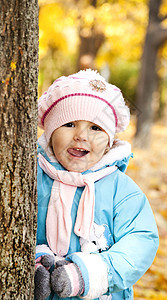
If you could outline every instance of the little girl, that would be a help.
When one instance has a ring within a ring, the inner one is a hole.
[[[133,299],[132,285],[143,275],[153,262],[158,246],[158,233],[152,211],[146,197],[140,189],[125,173],[131,155],[131,148],[129,143],[118,140],[114,140],[115,134],[125,130],[129,123],[129,110],[125,103],[121,93],[117,87],[106,82],[104,78],[95,71],[90,70],[82,71],[67,77],[59,77],[39,99],[39,108],[38,113],[39,125],[44,131],[38,142],[38,218],[35,279],[35,296],[37,300],[62,298],[109,299],[117,300],[126,299]]]

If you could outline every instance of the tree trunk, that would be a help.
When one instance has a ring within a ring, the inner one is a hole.
[[[0,138],[1,142],[0,147],[0,159],[1,163],[0,176],[0,241],[0,299],[33,299],[34,266],[37,214],[36,191],[36,151],[37,129],[37,97],[38,75],[38,0],[18,0],[0,0],[0,108]]]
[[[94,29],[91,29],[90,31],[90,35],[88,36],[84,36],[81,29],[80,36],[80,45],[78,63],[78,67],[77,65],[78,70],[80,70],[88,68],[95,69],[95,65],[94,61],[96,57],[98,51],[101,45],[103,44],[104,40],[104,35],[95,32]]]
[[[80,43],[77,67],[78,70],[82,70],[88,68],[95,69],[95,62],[94,62],[98,51],[102,44],[104,43],[105,39],[104,33],[101,31],[97,30],[95,23],[95,18],[94,16],[94,21],[90,29],[85,31],[85,28],[81,25],[80,30],[79,31]],[[89,0],[89,5],[93,6],[95,9],[97,6],[97,0]],[[82,13],[80,17],[81,21],[82,25]]]
[[[141,70],[138,84],[137,93],[136,99],[138,108],[140,113],[138,115],[137,126],[135,138],[135,145],[139,147],[148,147],[150,140],[150,131],[153,120],[153,112],[152,105],[154,93],[157,87],[157,72],[156,68],[157,54],[159,48],[167,39],[167,29],[163,28],[161,24],[161,20],[159,16],[159,11],[161,0],[150,0],[149,9],[149,21],[146,36],[142,59]]]

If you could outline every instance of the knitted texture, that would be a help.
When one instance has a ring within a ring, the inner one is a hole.
[[[35,287],[34,294],[36,299],[39,300],[43,300],[50,296],[51,291],[50,280],[50,271],[49,273],[50,268],[54,265],[54,257],[51,255],[47,254],[42,256],[41,256],[36,259],[35,268],[35,279],[34,277]]]
[[[61,257],[57,256],[54,255],[47,245],[43,244],[36,246],[36,250],[35,271],[35,277],[34,279],[35,283],[35,287],[34,294],[36,299],[39,300],[44,300],[50,296],[51,292],[51,284],[50,282],[51,278],[51,273],[54,269],[56,263],[56,267],[60,267],[69,264],[69,261],[68,261]]]
[[[56,269],[52,272],[51,277],[51,286],[53,290],[58,296],[62,298],[69,297],[74,297],[78,295],[81,295],[84,291],[84,282],[79,268],[76,264],[72,263],[67,264],[63,266],[58,266],[60,265],[56,264]]]
[[[102,76],[95,71],[88,69],[89,70],[79,72],[67,77],[63,76],[56,80],[40,98],[38,104],[38,126],[45,130],[46,139],[49,142],[51,136],[54,130],[69,122],[79,120],[86,120],[95,123],[106,131],[110,138],[110,147],[112,144],[115,133],[125,130],[129,123],[130,116],[128,107],[126,106],[121,92],[117,87],[106,82]]]
[[[35,276],[34,280],[35,284],[34,294],[36,299],[39,300],[44,300],[49,297],[50,293],[51,293],[50,280],[50,273],[46,270],[44,266],[40,265],[35,272]]]

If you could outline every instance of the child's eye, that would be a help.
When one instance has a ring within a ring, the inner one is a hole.
[[[68,123],[67,123],[62,126],[64,127],[75,127],[75,124],[72,122]]]
[[[97,131],[101,131],[102,130],[99,126],[95,125],[91,126],[91,129]]]

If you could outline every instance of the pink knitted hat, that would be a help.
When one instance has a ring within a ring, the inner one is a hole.
[[[110,137],[110,147],[112,144],[115,133],[117,133],[125,130],[129,123],[130,117],[129,109],[125,104],[121,91],[117,87],[106,82],[102,76],[95,71],[88,69],[85,71],[80,71],[77,73],[67,77],[63,76],[56,80],[40,98],[38,104],[38,123],[39,127],[45,130],[46,139],[49,142],[51,136],[54,130],[67,123],[78,120],[84,120],[92,122],[104,129]]]

